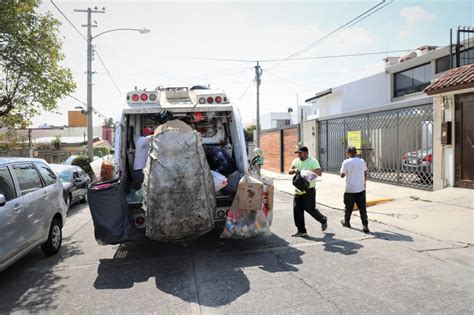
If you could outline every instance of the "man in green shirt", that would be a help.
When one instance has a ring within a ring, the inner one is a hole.
[[[307,232],[305,226],[304,211],[306,211],[321,224],[322,231],[327,230],[327,217],[321,214],[315,206],[316,190],[315,192],[316,182],[315,177],[310,183],[308,191],[305,192],[295,189],[294,202],[293,207],[295,224],[298,230],[296,234],[292,235],[294,237],[302,237],[307,236]],[[315,159],[309,156],[308,148],[305,146],[301,146],[294,152],[298,154],[298,158],[293,160],[289,173],[291,175],[296,174],[304,170],[310,171],[314,173],[318,176],[323,176],[319,162]]]

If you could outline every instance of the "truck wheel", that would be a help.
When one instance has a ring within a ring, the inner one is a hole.
[[[48,239],[45,243],[40,246],[42,250],[45,255],[50,256],[56,254],[60,250],[62,242],[62,227],[60,221],[57,219],[53,219],[50,229],[48,237]]]

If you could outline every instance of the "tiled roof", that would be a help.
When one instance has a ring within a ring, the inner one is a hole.
[[[467,65],[449,70],[437,80],[431,83],[424,91],[429,95],[437,94],[445,92],[457,90],[474,87],[474,64],[469,64],[471,65]]]

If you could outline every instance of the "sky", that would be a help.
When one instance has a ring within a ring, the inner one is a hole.
[[[146,35],[131,31],[113,32],[97,37],[93,42],[110,75],[96,56],[93,65],[93,108],[105,116],[118,119],[125,104],[125,94],[136,87],[152,89],[158,86],[188,86],[203,84],[222,89],[240,109],[244,122],[255,120],[256,108],[255,60],[282,60],[313,43],[380,2],[376,1],[200,1],[74,1],[58,0],[53,1],[75,26],[85,35],[86,13],[75,13],[73,9],[105,8],[106,13],[92,15],[98,27],[92,29],[93,35],[115,28],[146,28],[152,31]],[[260,92],[260,113],[284,112],[323,90],[383,71],[384,67],[382,59],[387,56],[399,56],[405,53],[387,53],[388,51],[411,50],[426,44],[444,46],[449,45],[449,29],[461,26],[474,26],[474,2],[458,0],[444,1],[399,1],[392,3],[364,20],[331,36],[299,57],[329,56],[381,52],[377,55],[259,63],[263,70]],[[65,59],[62,64],[70,69],[78,86],[72,96],[59,101],[58,114],[45,113],[33,118],[33,126],[44,124],[67,125],[67,112],[86,101],[86,42],[53,5],[50,0],[43,0],[37,11],[44,13],[49,11],[61,22],[60,31]],[[203,60],[198,58],[249,60],[245,62]],[[93,125],[99,125],[104,119],[95,115]]]

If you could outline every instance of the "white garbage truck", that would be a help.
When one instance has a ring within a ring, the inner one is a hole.
[[[115,172],[120,180],[121,186],[124,191],[134,225],[138,230],[151,228],[147,223],[150,217],[146,212],[145,201],[153,194],[159,194],[159,188],[153,188],[151,184],[144,184],[141,188],[133,189],[134,173],[134,162],[137,152],[137,143],[141,137],[145,136],[144,131],[153,131],[155,139],[160,126],[165,124],[163,117],[173,127],[173,122],[183,123],[191,128],[193,133],[199,135],[197,144],[206,148],[195,152],[203,152],[208,148],[222,152],[231,160],[232,170],[227,172],[227,188],[207,194],[213,198],[211,204],[213,224],[224,223],[235,196],[239,181],[248,169],[247,150],[240,113],[227,94],[223,90],[215,89],[204,86],[193,86],[191,87],[159,87],[153,90],[137,89],[127,93],[126,98],[127,107],[123,110],[120,123],[115,128]],[[150,163],[155,162],[161,165],[176,162],[166,154],[166,162],[162,156],[148,158],[147,167],[150,168]],[[156,143],[151,145],[149,153],[153,157],[153,150],[166,150],[166,140],[152,140]],[[145,171],[145,182],[158,179],[163,181],[173,177],[167,177],[166,172],[153,179],[152,174]],[[196,188],[185,185],[181,187],[175,187],[175,192],[179,194],[192,193],[188,190]],[[181,220],[176,213],[169,216],[160,218],[164,223],[167,219],[171,226],[175,220]],[[195,177],[210,173],[208,165],[202,170],[197,170]],[[192,185],[207,185],[199,179]],[[177,152],[176,159],[180,158],[181,153]],[[163,201],[170,197],[162,195]],[[106,242],[104,243],[118,243],[118,241]],[[148,193],[142,191],[144,186]],[[96,225],[96,239],[98,228]]]

